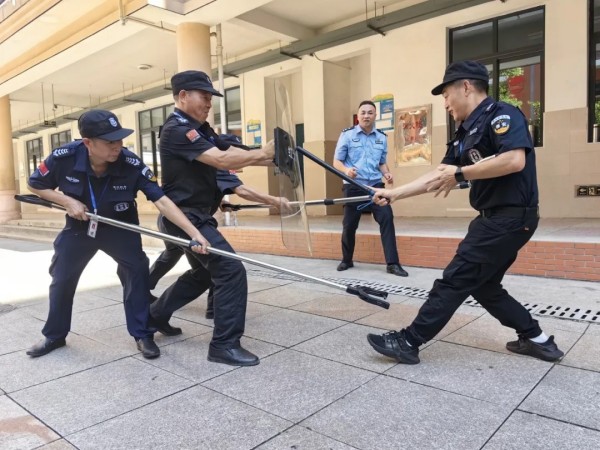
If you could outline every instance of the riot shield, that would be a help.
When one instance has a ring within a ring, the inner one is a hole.
[[[279,196],[287,198],[292,203],[289,209],[280,208],[281,226],[282,239],[285,247],[296,252],[306,252],[312,256],[312,248],[308,218],[306,210],[302,175],[297,154],[294,135],[295,127],[292,119],[291,106],[288,92],[284,84],[276,79],[274,84],[275,92],[275,99],[276,127],[274,131],[275,147],[275,160],[279,189]]]

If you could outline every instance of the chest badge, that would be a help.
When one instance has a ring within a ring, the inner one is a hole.
[[[121,212],[125,211],[129,209],[129,203],[125,202],[120,202],[122,203],[118,203],[114,206],[114,210],[117,212]]]
[[[72,183],[78,183],[81,181],[78,179],[70,176],[66,176],[67,181],[71,182]]]
[[[508,131],[510,127],[511,117],[508,115],[501,115],[496,117],[491,121],[491,125],[495,133],[499,135],[503,135]]]

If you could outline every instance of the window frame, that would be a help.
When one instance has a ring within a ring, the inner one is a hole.
[[[32,139],[25,141],[26,155],[27,163],[30,177],[35,171],[44,158],[43,139],[40,137]],[[40,157],[40,161],[36,161],[36,157]],[[33,144],[36,142],[37,146]]]
[[[596,81],[596,46],[600,44],[600,26],[598,30],[594,30],[594,14],[595,4],[597,1],[600,8],[600,0],[588,0],[588,57],[588,91],[587,95],[588,111],[588,142],[597,142],[594,139],[594,125],[596,124],[595,115],[596,91],[596,86],[600,87],[600,79]],[[600,141],[600,133],[596,138]]]
[[[541,5],[512,13],[472,23],[462,26],[448,29],[448,51],[449,63],[453,62],[454,46],[453,34],[458,31],[485,24],[492,23],[492,53],[488,55],[481,55],[474,59],[483,64],[492,66],[493,82],[490,88],[489,95],[495,99],[499,97],[500,64],[506,62],[513,60],[524,59],[532,57],[539,57],[540,71],[540,109],[539,140],[533,143],[535,147],[539,147],[543,146],[543,133],[544,125],[543,114],[545,110],[545,54],[546,32],[546,10],[545,5]],[[543,19],[544,27],[542,39],[540,44],[523,47],[511,50],[499,51],[499,22],[507,18],[534,12],[541,11]],[[449,140],[453,139],[454,134],[452,118],[448,115],[449,119],[448,136]]]

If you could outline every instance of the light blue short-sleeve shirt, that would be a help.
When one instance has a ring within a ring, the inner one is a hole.
[[[386,163],[387,153],[387,136],[382,132],[375,128],[367,135],[359,125],[343,130],[338,140],[334,156],[335,159],[342,161],[345,166],[349,168],[354,167],[357,171],[357,176],[355,180],[365,185],[372,186],[381,182],[382,175],[379,166]]]

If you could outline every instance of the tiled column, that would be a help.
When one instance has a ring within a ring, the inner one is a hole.
[[[4,223],[10,220],[15,219],[20,217],[20,210],[17,203],[13,197],[16,192],[16,186],[15,181],[16,177],[14,164],[10,108],[10,101],[8,96],[0,97],[0,160],[3,162],[0,165],[0,223]]]

